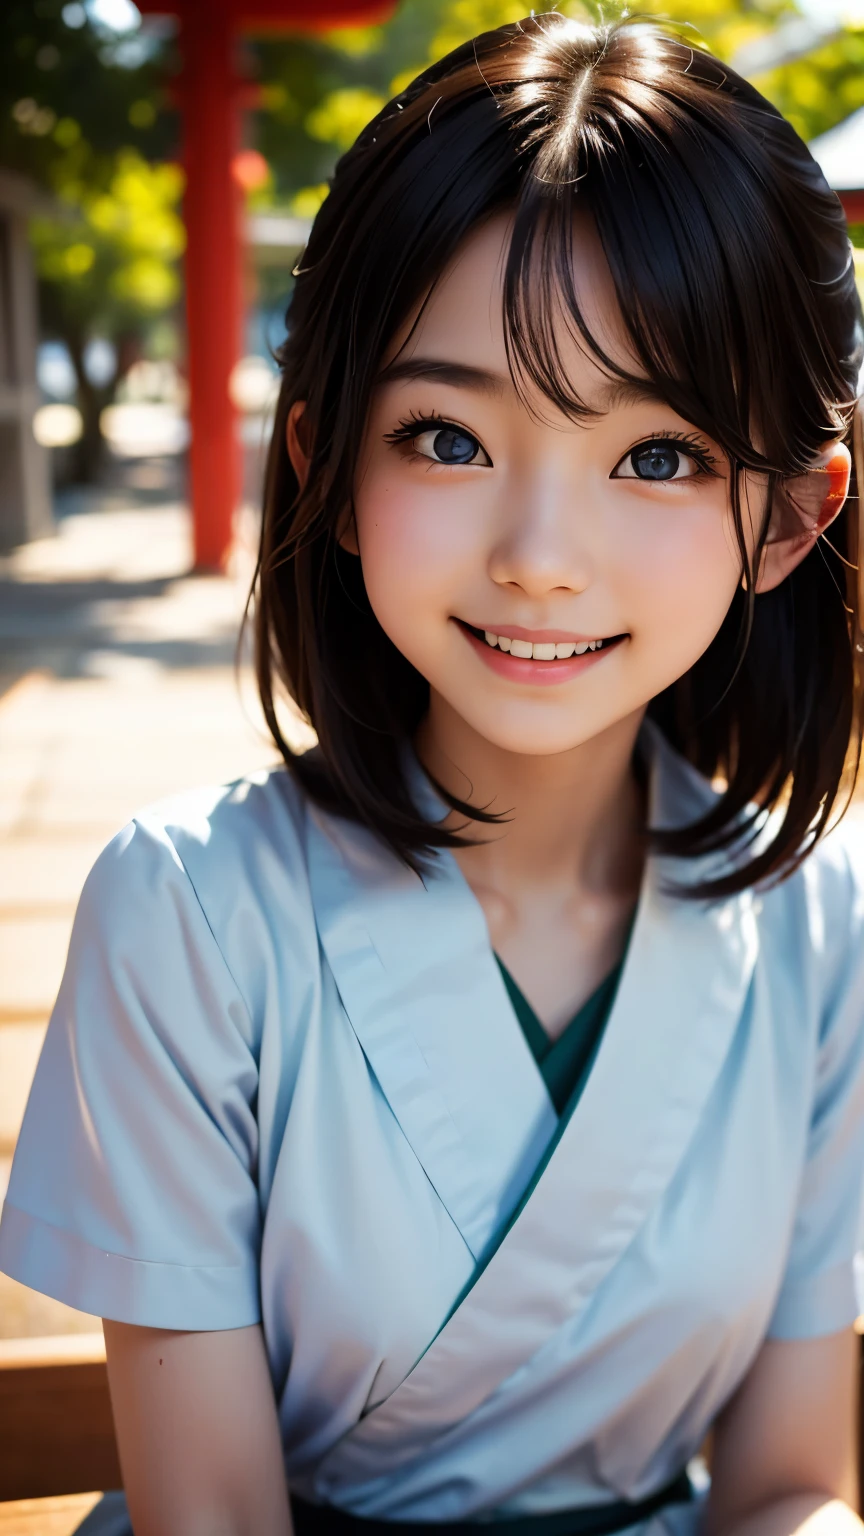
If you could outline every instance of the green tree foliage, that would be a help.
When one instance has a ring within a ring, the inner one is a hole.
[[[136,149],[121,149],[111,157],[99,178],[62,179],[58,195],[66,217],[34,219],[32,233],[41,285],[42,325],[47,331],[65,339],[75,370],[85,428],[75,464],[78,478],[89,481],[97,473],[101,454],[100,414],[113,396],[115,378],[98,387],[88,376],[84,358],[88,340],[95,334],[112,337],[117,344],[118,374],[135,358],[148,322],[176,304],[180,291],[178,260],[185,245],[185,231],[177,209],[184,180],[179,167],[169,162],[148,163]]]
[[[864,105],[864,26],[848,26],[840,37],[803,58],[754,79],[754,83],[782,110],[805,140],[810,140],[834,126]]]
[[[176,148],[176,122],[166,110],[166,68],[172,65],[165,47],[153,52],[133,37],[113,37],[90,18],[83,5],[62,0],[6,0],[0,8],[0,161],[51,185],[58,157],[83,137],[95,154],[109,156],[123,148],[135,148],[147,159],[167,158]]]
[[[295,212],[313,214],[323,196],[336,158],[393,92],[393,78],[401,72],[416,73],[427,57],[430,39],[445,17],[448,0],[401,0],[392,19],[380,27],[337,30],[323,36],[269,36],[254,39],[246,48],[250,67],[259,80],[260,105],[256,125],[256,142],[273,171],[272,195],[275,203],[285,206],[295,202]]]
[[[103,333],[114,334],[135,325],[137,318],[160,312],[177,301],[180,285],[177,261],[185,246],[185,233],[178,209],[184,174],[175,163],[149,163],[134,149],[123,149],[113,156],[98,178],[58,178],[58,218],[42,217],[33,221],[32,232],[38,271],[49,291],[46,299],[53,312],[68,312],[70,324],[85,333],[100,324]]]
[[[100,451],[99,412],[112,393],[112,384],[97,390],[88,379],[83,361],[87,341],[97,334],[115,339],[122,362],[131,360],[153,318],[177,304],[184,235],[179,210],[183,174],[168,158],[175,150],[177,124],[164,95],[172,60],[164,47],[152,57],[147,44],[135,36],[117,37],[100,28],[81,4],[52,0],[8,0],[0,8],[0,163],[29,176],[54,197],[57,214],[34,221],[33,234],[40,280],[43,330],[66,342],[76,370],[86,431],[78,452],[77,474],[89,479],[97,468]]]

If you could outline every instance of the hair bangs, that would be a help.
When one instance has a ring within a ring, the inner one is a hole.
[[[622,82],[620,56],[635,39],[615,36],[616,47],[580,73],[569,98],[550,93],[558,115],[521,187],[505,280],[505,324],[514,377],[530,381],[561,411],[578,421],[592,413],[571,389],[556,336],[560,323],[610,377],[636,385],[647,380],[669,405],[721,444],[733,465],[785,475],[800,474],[825,439],[848,425],[837,408],[837,364],[817,326],[802,351],[827,365],[792,379],[769,330],[778,267],[783,266],[799,310],[809,312],[806,277],[789,258],[782,198],[766,210],[768,156],[742,152],[728,121],[728,99],[715,90],[721,77],[716,62],[646,27],[640,33],[636,67]],[[573,220],[591,217],[612,277],[633,367],[613,359],[586,322],[577,297],[572,246]],[[704,88],[692,101],[659,92],[651,71],[669,58]],[[778,427],[778,395],[795,408],[801,428],[792,438]],[[848,282],[846,262],[834,282]],[[714,98],[703,93],[706,80],[715,88]]]

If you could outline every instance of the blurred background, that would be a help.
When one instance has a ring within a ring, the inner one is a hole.
[[[525,14],[521,0],[139,0],[6,0],[0,8],[0,1199],[62,965],[79,888],[98,851],[137,807],[180,788],[230,778],[272,762],[242,654],[235,668],[235,639],[254,557],[258,498],[291,274],[337,158],[373,114],[425,64],[477,32]],[[813,149],[844,204],[864,281],[864,0],[640,0],[639,13],[683,21],[781,107]],[[0,1339],[93,1331],[98,1323],[0,1278]],[[568,0],[558,10],[589,17],[591,8]],[[286,716],[287,732],[308,740],[303,723]]]

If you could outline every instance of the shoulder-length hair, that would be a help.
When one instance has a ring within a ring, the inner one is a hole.
[[[502,301],[508,356],[516,388],[528,380],[575,421],[586,415],[556,357],[550,311],[563,298],[583,341],[612,377],[647,377],[671,407],[720,444],[729,459],[743,580],[717,636],[692,669],[649,705],[669,741],[702,772],[727,784],[708,814],[687,828],[652,834],[659,849],[685,858],[724,848],[737,854],[724,876],[692,893],[718,896],[790,874],[821,834],[860,754],[861,677],[856,662],[857,588],[842,557],[858,560],[850,511],[778,588],[754,597],[752,572],[769,533],[767,516],[752,560],[745,541],[741,486],[745,469],[768,473],[770,516],[828,439],[850,436],[862,349],[861,312],[842,207],[796,132],[754,88],[711,55],[641,21],[589,28],[550,12],[486,33],[434,64],[379,113],[340,161],[298,267],[280,359],[283,377],[266,477],[264,516],[254,594],[257,681],[268,726],[287,764],[318,804],[373,829],[412,868],[460,836],[424,818],[406,779],[406,748],[428,705],[428,684],[384,634],[368,602],[359,560],[338,545],[370,402],[385,348],[472,229],[500,209],[514,216]],[[608,263],[635,362],[632,375],[607,356],[580,313],[572,277],[570,244],[575,208],[590,212]],[[293,754],[278,723],[276,701],[284,687],[316,730],[320,752]],[[304,401],[309,473],[302,491],[286,451],[286,417],[297,401]],[[753,842],[767,810],[775,810],[769,837]],[[491,819],[475,807],[450,799],[468,818]]]

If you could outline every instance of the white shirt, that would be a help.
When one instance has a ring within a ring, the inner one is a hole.
[[[617,995],[585,1091],[528,1203],[508,1231],[507,1222],[558,1122],[503,985],[480,907],[448,852],[437,857],[424,884],[366,831],[310,807],[289,774],[280,769],[148,809],[100,855],[81,896],[66,969],[28,1105],[0,1227],[0,1266],[20,1281],[88,1312],[138,1325],[209,1330],[264,1323],[290,1483],[301,1496],[383,1519],[438,1520],[518,1514],[647,1497],[685,1466],[768,1337],[805,1338],[849,1327],[858,1310],[852,1276],[864,1172],[864,870],[851,833],[833,835],[780,888],[704,906],[664,893],[665,882],[704,879],[711,862],[650,859]],[[692,819],[713,791],[651,731],[651,821],[664,826]]]

